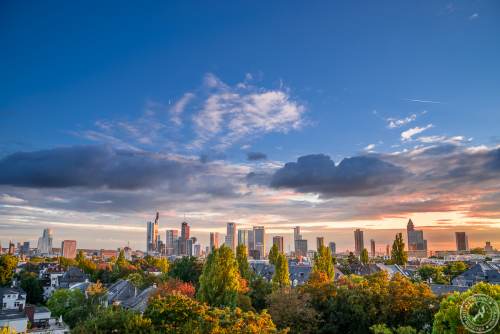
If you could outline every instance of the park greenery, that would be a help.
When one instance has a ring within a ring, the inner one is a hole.
[[[205,261],[192,257],[183,257],[169,263],[166,259],[148,256],[129,261],[121,251],[117,258],[106,262],[101,262],[87,258],[81,251],[74,260],[60,258],[51,260],[65,268],[76,266],[89,275],[93,283],[84,291],[61,289],[55,291],[45,303],[55,317],[61,316],[72,329],[72,333],[303,333],[338,333],[411,334],[464,333],[464,328],[458,317],[460,305],[465,298],[475,293],[488,294],[500,302],[500,287],[481,282],[462,294],[457,292],[441,297],[434,295],[430,289],[428,282],[446,284],[468,268],[464,262],[455,262],[442,266],[422,265],[413,280],[396,273],[391,277],[384,271],[364,276],[357,276],[341,269],[344,275],[335,279],[335,261],[329,248],[322,246],[318,249],[309,278],[303,285],[291,286],[287,257],[275,247],[271,248],[270,260],[275,268],[270,281],[254,272],[249,265],[246,246],[238,246],[235,253],[225,245],[212,250]],[[13,275],[18,258],[4,254],[0,259],[0,283],[7,286],[15,278],[27,293],[28,303],[43,305],[42,283],[36,274],[38,266],[48,259],[38,259],[28,262],[20,273]],[[155,285],[146,309],[142,314],[115,305],[107,305],[106,286],[120,279],[127,279],[140,290]],[[405,265],[407,260],[402,237],[398,233],[393,244],[390,263]],[[361,266],[367,263],[364,249],[360,257],[351,254],[339,263],[339,268],[347,268],[351,265]]]

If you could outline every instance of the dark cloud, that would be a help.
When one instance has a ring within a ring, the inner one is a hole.
[[[265,160],[267,159],[267,155],[265,153],[259,152],[247,152],[247,160],[250,161]]]
[[[274,174],[271,181],[271,186],[275,188],[292,188],[299,192],[318,193],[326,197],[343,196],[368,196],[382,193],[389,190],[391,186],[401,182],[407,176],[407,172],[402,168],[374,157],[361,156],[343,159],[337,166],[327,155],[319,154],[317,155],[309,155],[300,157],[297,161],[288,163]]]
[[[0,160],[0,184],[24,187],[43,188],[62,188],[75,187],[121,189],[130,190],[153,187],[166,184],[171,188],[180,188],[189,179],[191,175],[201,170],[202,166],[196,162],[187,162],[170,159],[156,154],[126,150],[122,150],[101,146],[76,146],[72,147],[60,148],[30,152],[20,152],[12,154]]]

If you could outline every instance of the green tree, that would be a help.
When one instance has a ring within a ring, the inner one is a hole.
[[[250,280],[251,276],[251,270],[248,262],[247,255],[247,249],[245,245],[238,245],[236,249],[236,259],[238,266],[240,276],[248,281]]]
[[[252,305],[257,311],[261,311],[266,308],[266,302],[267,296],[272,293],[272,284],[265,279],[259,275],[254,275],[250,282],[250,290],[249,295],[251,299]]]
[[[120,308],[106,308],[97,315],[92,317],[85,321],[81,322],[70,332],[76,334],[99,333],[120,333],[141,334],[154,333],[154,331],[151,320],[140,315],[140,314]]]
[[[444,275],[442,267],[439,266],[425,265],[420,266],[417,271],[420,277],[423,281],[428,281],[431,279],[433,283],[440,284],[448,284],[449,282],[445,275]]]
[[[198,286],[199,282],[199,278],[203,269],[203,264],[195,257],[190,257],[186,256],[181,258],[174,261],[169,270],[169,277],[176,278],[185,282],[188,282]]]
[[[475,294],[484,294],[490,296],[498,303],[500,303],[500,286],[481,282],[466,291],[462,293],[455,292],[442,300],[438,312],[435,314],[432,333],[435,334],[448,334],[465,333],[467,332],[460,319],[460,309],[465,299]],[[500,326],[497,327],[489,333],[496,334],[500,333]]]
[[[269,261],[270,264],[275,265],[276,265],[276,262],[279,255],[279,250],[277,245],[275,244],[274,243],[270,250],[268,257]]]
[[[14,274],[14,271],[17,266],[18,261],[17,257],[10,255],[6,254],[0,256],[0,286],[5,286],[9,285]]]
[[[470,253],[473,254],[485,255],[486,253],[484,249],[485,248],[479,247],[475,247],[470,250]]]
[[[130,263],[126,260],[125,255],[125,253],[123,249],[121,249],[119,253],[119,255],[115,263],[115,265],[119,267],[119,268],[127,266]]]
[[[407,254],[404,249],[405,245],[403,239],[402,233],[397,233],[396,236],[392,246],[391,257],[391,261],[395,264],[402,265],[406,265],[408,258],[407,259]]]
[[[322,245],[321,245],[316,255],[315,256],[312,271],[316,273],[323,273],[327,277],[329,281],[333,281],[335,276],[334,269],[334,265],[330,249]]]
[[[52,316],[57,317],[62,316],[64,321],[71,327],[74,327],[78,322],[86,319],[89,314],[88,308],[86,307],[85,296],[79,289],[72,290],[64,289],[59,289],[54,292],[47,302],[47,307],[51,310]]]
[[[279,253],[278,258],[277,256],[274,274],[272,278],[273,283],[278,286],[281,287],[286,287],[291,285],[290,279],[289,276],[288,261],[286,257],[283,253]]]
[[[27,302],[31,304],[39,304],[43,302],[43,288],[41,283],[36,274],[31,272],[25,272],[21,274],[20,285],[22,289],[26,292],[27,296]]]
[[[444,274],[445,274],[449,277],[449,281],[458,276],[467,270],[467,266],[464,262],[460,261],[456,261],[456,262],[449,263],[445,266],[444,270]]]
[[[198,293],[198,297],[200,301],[205,302],[213,306],[226,306],[234,308],[236,306],[238,294],[241,290],[240,281],[240,277],[237,264],[232,250],[224,245],[217,249],[213,249],[207,259],[200,277],[200,287]]]
[[[366,248],[363,248],[360,255],[360,260],[363,265],[365,265],[369,263],[369,257],[368,252]]]

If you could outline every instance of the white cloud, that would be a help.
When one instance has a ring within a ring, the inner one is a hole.
[[[24,199],[6,194],[5,193],[0,195],[0,203],[9,204],[17,204],[24,203],[25,201]]]
[[[462,143],[465,142],[469,142],[473,139],[471,138],[466,138],[463,136],[454,136],[450,137],[444,136],[421,136],[423,137],[418,137],[416,140],[422,143],[428,144],[433,143],[440,143],[453,144],[457,145]]]
[[[469,20],[474,20],[479,18],[479,14],[477,13],[473,13],[469,18]]]
[[[430,100],[418,99],[405,99],[407,101],[412,102],[425,103],[436,104],[440,104],[443,102]]]
[[[374,144],[371,144],[367,145],[365,148],[364,146],[364,150],[370,152],[368,151],[373,151],[373,149],[374,149],[376,145]]]
[[[189,102],[194,99],[195,95],[193,93],[187,92],[189,93],[186,93],[171,107],[169,111],[171,115],[171,120],[174,124],[178,125],[182,125],[181,116]]]
[[[390,118],[387,119],[388,123],[388,127],[392,129],[401,127],[414,121],[417,119],[417,115],[415,114],[411,114],[411,115],[402,119]]]
[[[411,128],[401,133],[401,139],[404,141],[411,140],[413,136],[417,135],[417,134],[421,133],[426,130],[431,128],[434,126],[431,124],[429,124],[423,127],[417,127]]]

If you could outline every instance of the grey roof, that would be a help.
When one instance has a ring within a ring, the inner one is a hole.
[[[62,276],[58,277],[58,280],[61,287],[66,287],[66,288],[71,284],[73,283],[84,282],[88,280],[88,276],[80,269],[76,267],[69,267],[68,269]]]
[[[26,316],[24,311],[12,310],[1,310],[0,313],[0,320],[12,320],[10,321],[17,319],[27,319],[27,316]]]
[[[0,296],[2,296],[6,294],[26,294],[26,292],[22,289],[18,287],[0,287]]]
[[[155,286],[152,286],[147,288],[140,292],[137,296],[129,298],[128,300],[123,301],[122,306],[125,308],[140,312],[144,312],[146,309],[149,298],[153,292],[157,289]]]
[[[116,301],[122,302],[132,297],[135,297],[137,293],[137,289],[130,281],[126,280],[120,279],[108,288],[108,303],[118,302]]]
[[[454,285],[434,284],[430,284],[430,287],[433,293],[438,296],[447,294],[455,292],[462,292],[467,291],[468,287],[458,286]]]
[[[454,282],[465,281],[475,282],[484,281],[495,284],[500,284],[500,265],[496,263],[488,262],[482,262],[474,265],[468,270],[453,279]]]

